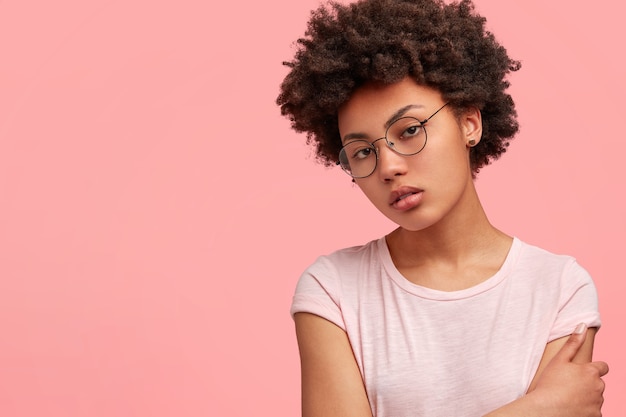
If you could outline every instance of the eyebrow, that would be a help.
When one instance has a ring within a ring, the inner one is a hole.
[[[390,125],[398,119],[403,116],[410,110],[416,108],[424,108],[424,106],[423,105],[415,104],[411,104],[401,108],[397,111],[386,121],[385,126],[384,124],[385,129],[389,128]]]
[[[419,104],[410,104],[399,109],[389,117],[389,119],[385,122],[384,127],[386,129],[394,122],[398,119],[405,115],[409,110],[419,108],[424,108],[424,106]],[[368,135],[364,133],[356,132],[358,133],[351,133],[346,135],[343,139],[343,144],[349,140],[356,139],[367,139]]]

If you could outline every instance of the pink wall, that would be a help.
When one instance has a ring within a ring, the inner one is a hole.
[[[199,0],[159,1],[35,1],[3,0],[0,11],[0,416],[295,416],[299,407],[299,371],[296,345],[288,309],[293,288],[301,270],[320,253],[375,238],[389,230],[390,224],[376,213],[342,173],[315,165],[301,137],[293,134],[273,103],[284,71],[280,61],[291,58],[291,44],[303,31],[313,0],[283,0],[213,3]],[[481,173],[478,184],[491,220],[505,231],[552,250],[575,255],[597,280],[604,323],[597,342],[596,357],[610,362],[605,416],[626,416],[623,394],[626,390],[624,346],[624,267],[626,149],[623,5],[617,0],[573,8],[571,0],[503,2],[499,0],[476,0],[494,32],[525,67],[511,79],[523,130],[501,161]]]

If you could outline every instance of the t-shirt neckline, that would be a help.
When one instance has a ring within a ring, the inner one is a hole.
[[[377,242],[379,257],[388,276],[392,281],[407,292],[422,298],[443,301],[451,301],[469,298],[490,290],[498,285],[508,276],[510,271],[515,263],[521,250],[522,244],[518,238],[513,237],[513,241],[508,253],[500,269],[493,275],[484,281],[476,285],[463,290],[453,291],[445,291],[433,289],[418,285],[413,283],[404,277],[394,265],[385,237],[381,237]]]

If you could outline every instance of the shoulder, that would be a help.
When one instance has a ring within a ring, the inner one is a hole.
[[[323,317],[344,329],[343,318],[341,313],[343,294],[352,294],[359,285],[359,278],[370,275],[372,268],[379,256],[381,239],[377,239],[364,245],[351,247],[339,250],[327,255],[321,256],[305,270],[298,281],[293,299],[291,310],[292,315],[298,312],[309,312]]]
[[[520,249],[518,253],[518,257],[515,267],[516,274],[523,275],[526,279],[535,280],[544,288],[551,283],[560,291],[564,291],[569,294],[577,288],[588,285],[593,286],[593,282],[589,272],[578,263],[575,257],[568,255],[554,253],[536,246],[519,241]]]
[[[368,265],[378,260],[380,256],[381,246],[381,241],[385,238],[380,238],[361,245],[344,248],[319,257],[306,269],[304,274],[312,274],[316,275],[321,273],[325,275],[349,275],[364,265]]]
[[[518,262],[518,265],[533,270],[540,269],[544,271],[550,271],[555,272],[559,271],[563,273],[576,273],[587,272],[578,263],[575,257],[563,254],[558,254],[528,243],[518,240],[520,246]]]

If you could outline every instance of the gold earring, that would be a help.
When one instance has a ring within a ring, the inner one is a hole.
[[[475,139],[470,139],[472,140],[469,140],[468,144],[471,148],[472,147],[476,145],[476,141]]]

